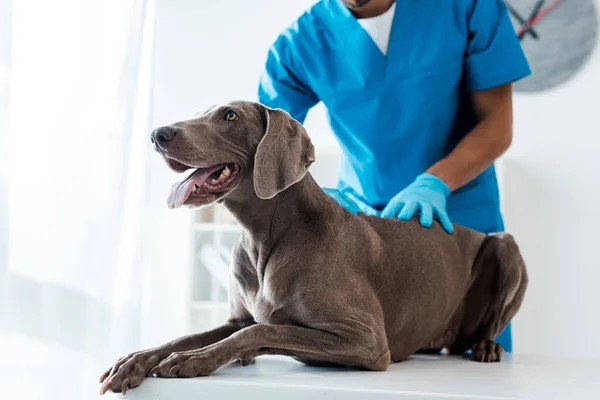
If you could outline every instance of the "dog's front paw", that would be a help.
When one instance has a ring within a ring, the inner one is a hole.
[[[479,362],[500,362],[504,351],[501,345],[493,341],[489,340],[483,340],[474,344],[471,349],[472,351],[472,360]]]
[[[193,351],[183,352],[177,352],[173,353],[150,371],[149,375],[154,377],[173,378],[179,377],[186,378],[201,376],[207,376],[213,374],[218,368],[224,364],[217,356],[214,351],[202,349]]]
[[[144,378],[153,367],[157,366],[164,357],[159,351],[153,350],[148,350],[130,354],[118,360],[116,364],[106,371],[100,378],[100,383],[103,383],[99,394],[103,394],[110,390],[114,392],[121,392],[125,394],[128,390],[139,386]]]

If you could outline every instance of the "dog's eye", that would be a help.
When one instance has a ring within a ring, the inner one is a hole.
[[[225,115],[224,119],[227,121],[234,121],[238,119],[238,115],[234,112],[232,111],[228,111]]]

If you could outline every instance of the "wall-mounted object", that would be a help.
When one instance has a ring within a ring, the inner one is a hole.
[[[598,17],[595,5],[595,0],[506,0],[505,2],[518,37],[532,69],[532,75],[516,83],[514,87],[516,91],[525,92],[533,92],[542,91],[553,88],[566,82],[577,74],[585,64],[597,45],[598,25]]]

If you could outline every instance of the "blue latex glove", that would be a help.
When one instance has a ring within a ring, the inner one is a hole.
[[[378,211],[368,205],[358,201],[345,194],[345,193],[339,190],[330,188],[323,188],[324,192],[338,202],[341,206],[352,214],[356,215],[360,212],[369,215],[378,215]]]
[[[431,227],[434,217],[438,219],[445,231],[449,233],[453,233],[453,226],[446,212],[446,199],[450,192],[448,185],[440,179],[430,174],[425,173],[418,176],[415,181],[391,199],[380,215],[384,218],[396,217],[401,220],[408,221],[418,212],[420,213],[420,222],[422,226],[427,228]]]

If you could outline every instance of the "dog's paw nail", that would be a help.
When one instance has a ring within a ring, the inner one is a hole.
[[[106,381],[101,387],[100,391],[100,395],[104,395],[108,390],[109,389],[109,385],[110,381]]]
[[[179,371],[180,367],[179,365],[174,365],[169,371],[169,375],[177,376],[177,372]]]
[[[101,375],[101,376],[99,380],[99,383],[103,383],[104,381],[108,376],[110,372],[110,370],[105,372]]]

